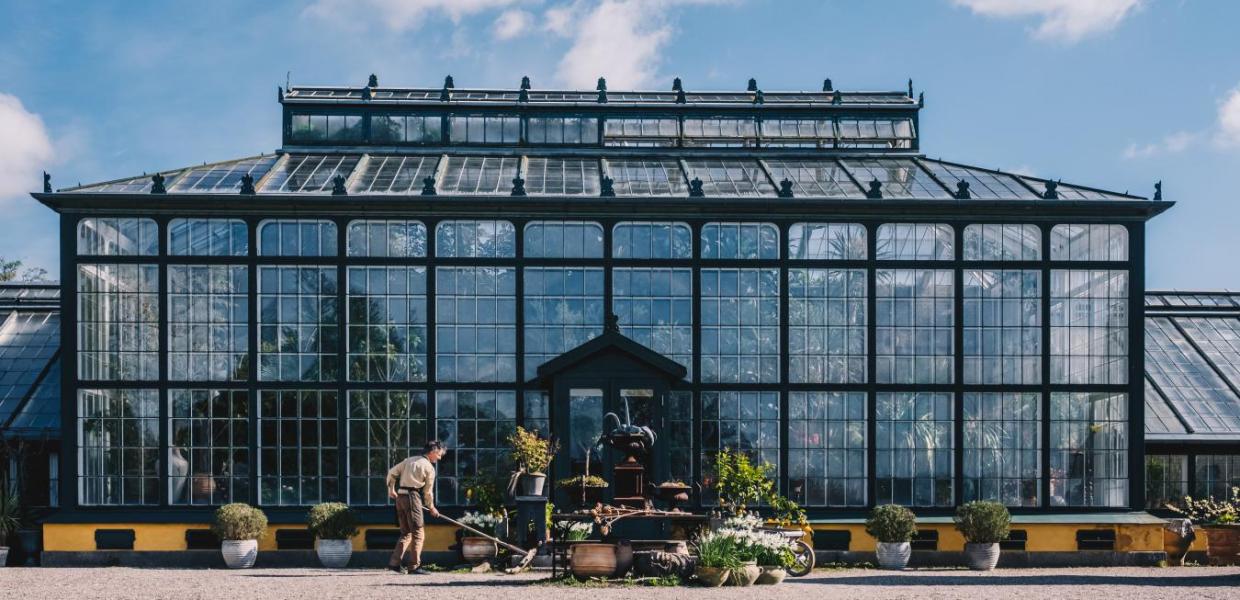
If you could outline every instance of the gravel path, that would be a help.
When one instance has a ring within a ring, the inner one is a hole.
[[[110,599],[203,598],[247,599],[394,598],[405,600],[448,598],[459,600],[512,598],[522,600],[596,600],[684,598],[752,600],[756,598],[819,600],[823,599],[938,598],[1020,599],[1063,598],[1098,600],[1124,600],[1131,598],[1240,599],[1240,567],[1025,569],[978,573],[962,570],[922,570],[894,573],[870,570],[825,570],[800,579],[790,579],[778,587],[728,588],[578,587],[535,583],[547,574],[529,573],[518,576],[438,573],[424,576],[402,576],[381,571],[301,569],[231,571],[115,568],[60,569],[0,568],[0,598]]]

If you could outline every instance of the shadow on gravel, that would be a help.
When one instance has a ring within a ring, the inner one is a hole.
[[[429,588],[442,587],[511,587],[517,586],[528,587],[534,582],[530,580],[493,579],[471,581],[471,580],[436,581],[432,580],[428,581],[419,579],[421,580],[397,583],[393,582],[385,583],[386,586]]]
[[[1240,585],[1240,574],[1208,575],[1188,577],[1161,577],[1154,575],[1146,577],[1092,575],[1046,575],[1016,576],[998,575],[944,576],[906,574],[892,575],[828,577],[799,581],[792,579],[786,581],[814,585],[888,586],[1073,586],[1096,585],[1157,587],[1230,587]]]

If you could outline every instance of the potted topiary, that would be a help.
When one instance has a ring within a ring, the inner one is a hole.
[[[348,564],[353,551],[351,538],[357,535],[359,530],[355,511],[342,502],[320,503],[311,508],[307,516],[307,525],[310,532],[317,540],[316,551],[321,564],[328,568],[344,568]]]
[[[1000,556],[1000,542],[1008,538],[1010,526],[1010,513],[1005,505],[992,501],[973,501],[958,507],[954,519],[956,529],[961,532],[966,541],[964,556],[967,565],[970,569],[982,571],[995,569]]]
[[[508,436],[508,441],[512,447],[511,457],[517,468],[522,495],[529,496],[542,496],[546,477],[545,472],[549,466],[557,449],[555,445],[549,440],[539,437],[537,433],[530,431],[518,426],[515,431]]]
[[[15,490],[8,490],[0,489],[0,568],[6,565],[9,552],[7,541],[10,535],[17,530],[20,525],[20,508],[18,495]]]
[[[910,542],[916,531],[915,515],[908,509],[900,505],[889,504],[876,507],[865,524],[865,531],[877,540],[876,556],[881,569],[902,570],[907,566],[911,553]]]
[[[577,475],[557,481],[558,486],[566,492],[569,497],[578,508],[590,508],[599,502],[601,496],[608,484],[603,478],[596,475]]]
[[[243,503],[232,503],[220,507],[215,514],[215,521],[211,529],[222,542],[220,551],[228,568],[251,568],[257,559],[258,545],[257,540],[266,532],[267,519],[263,511]]]
[[[697,562],[694,574],[697,580],[706,587],[719,587],[729,580],[732,570],[743,568],[743,563],[739,555],[736,540],[733,536],[718,532],[708,532],[698,537],[693,546],[697,556]]]

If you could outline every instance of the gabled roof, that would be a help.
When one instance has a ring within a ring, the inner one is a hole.
[[[616,351],[665,375],[671,380],[681,380],[687,375],[687,369],[678,363],[612,329],[608,328],[600,335],[568,351],[538,367],[537,374],[539,380],[546,380],[590,359],[604,354],[610,351]]]
[[[1147,292],[1146,297],[1146,428],[1148,440],[1175,442],[1240,442],[1240,292]]]
[[[59,286],[54,284],[0,284],[0,437],[60,437],[60,335]]]

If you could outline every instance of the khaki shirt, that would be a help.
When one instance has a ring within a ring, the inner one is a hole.
[[[404,488],[421,489],[423,496],[423,503],[425,508],[429,509],[434,507],[433,490],[435,475],[435,466],[424,456],[421,455],[407,458],[390,469],[386,479],[386,483],[389,490],[397,490],[397,488]]]

